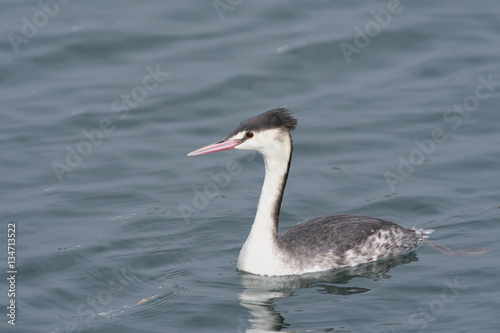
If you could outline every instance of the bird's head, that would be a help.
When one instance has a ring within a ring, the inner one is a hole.
[[[266,156],[271,156],[277,153],[277,150],[281,150],[285,147],[291,145],[291,141],[289,132],[295,128],[297,124],[297,120],[284,108],[277,108],[265,112],[255,117],[249,119],[243,122],[232,132],[227,137],[220,141],[200,148],[189,153],[188,156],[192,156],[206,154],[230,149],[249,150],[257,151]]]

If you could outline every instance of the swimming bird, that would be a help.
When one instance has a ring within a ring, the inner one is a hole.
[[[233,149],[258,151],[263,157],[265,166],[265,176],[255,218],[248,237],[239,254],[237,265],[239,270],[255,274],[272,276],[304,274],[363,264],[401,255],[417,249],[432,230],[414,229],[407,229],[392,222],[367,216],[350,214],[337,214],[313,218],[299,223],[278,236],[278,226],[281,204],[290,166],[293,148],[292,138],[290,132],[295,129],[298,122],[286,108],[275,108],[243,122],[232,132],[222,140],[193,151],[187,156],[199,155]]]

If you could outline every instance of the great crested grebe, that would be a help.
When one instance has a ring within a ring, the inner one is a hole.
[[[386,220],[366,216],[349,214],[339,214],[317,217],[301,222],[278,236],[278,226],[281,203],[289,171],[293,147],[290,132],[296,128],[297,120],[284,108],[275,108],[243,122],[223,140],[198,149],[187,155],[192,156],[232,149],[249,150],[257,151],[263,156],[265,164],[265,176],[255,218],[249,235],[240,252],[237,265],[239,270],[261,275],[288,275],[322,271],[366,263],[407,253],[419,247],[433,230],[407,229]]]

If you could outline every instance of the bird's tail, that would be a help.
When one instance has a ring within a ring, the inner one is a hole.
[[[434,232],[434,230],[430,229],[418,229],[414,227],[411,229],[413,230],[420,236],[424,239],[429,237],[430,234]]]

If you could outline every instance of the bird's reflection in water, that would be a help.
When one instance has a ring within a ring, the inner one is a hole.
[[[381,280],[390,278],[389,272],[393,267],[419,260],[414,251],[405,255],[359,266],[333,270],[324,272],[287,276],[277,276],[273,277],[256,275],[244,273],[240,273],[240,280],[245,290],[238,295],[242,305],[249,310],[248,322],[244,326],[241,322],[237,332],[276,332],[281,331],[289,327],[281,313],[274,309],[276,299],[292,296],[295,289],[302,289],[314,287],[322,287],[317,293],[341,295],[352,295],[366,292],[371,289],[353,286],[344,287],[339,285],[348,284],[350,280],[356,277],[362,277],[377,280]],[[334,328],[318,330],[307,330],[307,332],[313,332],[334,331]]]

